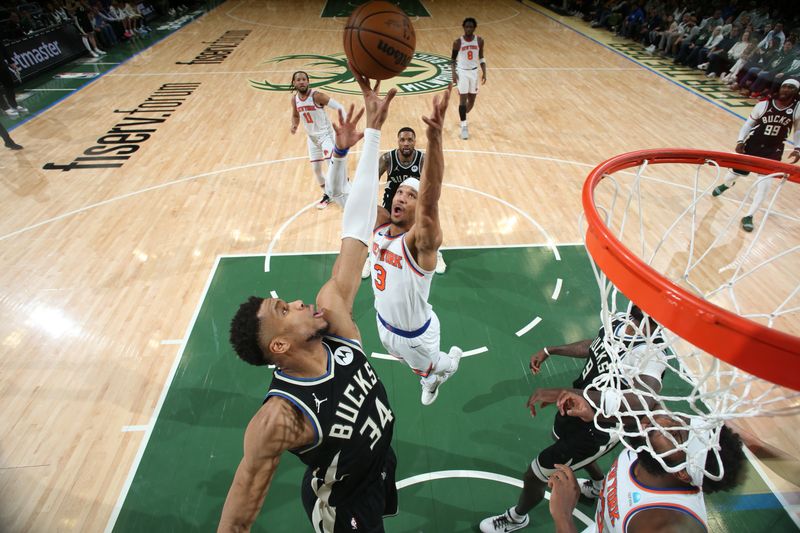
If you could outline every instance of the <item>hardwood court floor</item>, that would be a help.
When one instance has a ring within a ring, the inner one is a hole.
[[[209,275],[218,255],[329,251],[338,249],[340,209],[302,211],[318,198],[301,134],[289,136],[289,93],[255,88],[288,82],[291,72],[303,65],[317,77],[336,71],[335,61],[317,67],[304,59],[269,61],[292,54],[332,56],[340,52],[341,19],[320,19],[323,2],[229,1],[13,131],[15,139],[27,148],[20,152],[0,151],[0,254],[1,320],[0,525],[8,531],[98,531],[106,527],[152,427],[173,368]],[[418,51],[433,54],[426,72],[436,72],[436,54],[445,58],[465,16],[478,18],[478,33],[486,39],[489,78],[470,117],[470,140],[459,140],[455,105],[450,108],[445,139],[447,178],[441,206],[446,247],[579,242],[580,189],[588,169],[612,155],[634,149],[676,146],[729,150],[742,120],[533,10],[512,2],[425,2],[432,18],[417,18]],[[407,124],[417,128],[424,149],[421,115],[428,112],[431,94],[405,94],[396,100],[384,130],[383,149],[393,148],[394,131]],[[196,57],[212,42],[231,30],[251,31],[222,64],[179,65]],[[795,422],[758,422],[758,432],[789,451],[796,450]],[[128,159],[86,161],[122,141],[139,147]],[[150,110],[148,98],[163,99],[182,98],[180,106],[130,114],[116,111]],[[112,137],[120,127],[155,130],[146,137]],[[796,245],[798,232],[779,226],[774,241]],[[64,166],[121,163],[118,167],[45,170],[47,163]],[[798,205],[797,191],[790,191],[780,209]],[[335,97],[345,103],[359,103],[356,95],[341,93]],[[224,345],[227,324],[216,324]],[[159,121],[124,120],[138,115]],[[487,310],[503,304],[487,301]]]

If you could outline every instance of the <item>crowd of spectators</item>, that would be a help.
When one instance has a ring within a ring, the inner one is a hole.
[[[95,58],[105,55],[107,50],[124,41],[151,32],[146,21],[155,17],[159,11],[174,16],[188,10],[183,0],[153,0],[157,7],[152,6],[151,2],[118,0],[19,0],[15,3],[5,4],[0,8],[0,51],[2,55],[0,62],[0,83],[3,87],[0,104],[8,116],[15,116],[28,111],[14,100],[14,84],[21,81],[20,69],[6,49],[8,44],[65,25],[73,27],[79,35],[87,54]]]
[[[795,2],[789,2],[785,10],[769,8],[755,2],[745,4],[736,0],[720,0],[716,2],[688,2],[684,0],[565,0],[564,8],[597,28],[603,28],[640,44],[648,53],[671,59],[676,64],[699,70],[710,78],[718,78],[732,90],[754,99],[775,95],[784,79],[800,79],[800,10]]]
[[[184,3],[188,0],[154,0],[150,1],[130,0],[17,0],[16,4],[9,7],[0,7],[0,40],[8,42],[20,39],[37,32],[66,24],[74,25],[80,34],[90,55],[103,54],[100,47],[109,48],[120,42],[152,31],[145,23],[159,12],[173,16],[188,10]]]

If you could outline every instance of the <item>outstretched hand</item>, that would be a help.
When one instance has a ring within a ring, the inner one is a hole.
[[[336,134],[335,145],[341,150],[345,150],[355,145],[364,136],[363,131],[357,131],[357,124],[364,113],[364,108],[361,108],[358,113],[354,113],[354,105],[351,104],[348,110],[347,117],[345,120],[342,110],[338,110],[338,123],[332,124]]]
[[[422,118],[423,122],[428,126],[427,131],[428,138],[432,135],[440,135],[443,128],[445,115],[447,110],[452,89],[452,84],[450,84],[445,92],[441,97],[435,96],[433,100],[432,112],[429,117],[423,116]]]
[[[585,398],[577,393],[568,390],[564,390],[558,397],[556,403],[560,415],[577,417],[585,422],[591,422],[594,418],[594,411]]]
[[[379,130],[387,118],[389,106],[397,91],[395,88],[390,89],[383,99],[378,96],[380,81],[376,81],[374,87],[370,87],[370,80],[357,71],[349,61],[348,66],[363,94],[365,103],[367,127]]]
[[[564,389],[558,388],[544,388],[535,390],[528,400],[527,404],[532,416],[536,416],[536,404],[538,403],[540,408],[556,403],[559,396]]]

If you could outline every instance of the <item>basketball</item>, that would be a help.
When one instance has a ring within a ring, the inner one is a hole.
[[[378,80],[388,79],[402,72],[411,62],[416,44],[415,31],[408,16],[398,7],[386,1],[370,1],[356,9],[347,21],[344,32],[344,51],[354,68],[365,77]]]

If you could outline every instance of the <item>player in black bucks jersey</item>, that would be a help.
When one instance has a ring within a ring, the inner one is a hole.
[[[585,468],[593,480],[581,480],[580,488],[583,495],[592,498],[597,498],[604,476],[595,461],[615,447],[618,441],[612,440],[609,434],[596,428],[593,423],[557,413],[554,422],[553,432],[556,438],[555,443],[541,451],[524,473],[524,486],[517,504],[499,515],[484,519],[479,525],[482,533],[508,532],[523,528],[529,523],[528,514],[544,497],[549,477],[557,471],[556,464],[569,466],[573,470]],[[656,331],[657,324],[650,317],[646,318],[638,307],[632,306],[630,314],[619,314],[613,317],[611,325],[612,331],[607,334],[604,327],[600,328],[597,337],[561,346],[545,347],[531,357],[530,367],[533,374],[538,374],[544,361],[551,355],[584,358],[586,362],[580,376],[573,381],[573,390],[583,392],[597,376],[606,372],[610,361],[604,345],[604,338],[609,337],[629,347],[624,363],[639,366],[643,378],[635,386],[644,390],[660,391],[665,362],[660,351],[652,358],[651,346],[663,344],[663,338]],[[528,406],[532,414],[536,414],[535,406],[538,402],[541,406],[555,403],[561,393],[567,389],[537,389],[529,399]],[[639,402],[633,393],[625,397],[629,403]]]
[[[777,97],[759,102],[754,108],[745,124],[741,128],[735,150],[736,152],[780,161],[784,150],[784,143],[793,128],[793,141],[795,147],[789,156],[790,163],[797,163],[800,158],[800,101],[798,97],[799,82],[794,79],[787,79],[782,83]],[[757,188],[750,208],[741,221],[742,229],[750,233],[754,229],[753,218],[767,194],[772,180],[761,178],[757,183]],[[741,170],[729,170],[722,184],[716,187],[712,193],[715,198],[734,185],[737,177],[748,175],[749,172]]]
[[[364,95],[367,129],[362,133],[355,130],[362,113],[349,113],[346,121],[340,113],[334,157],[341,159],[363,135],[364,145],[343,215],[341,249],[332,270],[331,279],[320,289],[314,305],[269,298],[252,297],[238,309],[231,326],[231,342],[241,358],[254,365],[277,365],[266,399],[245,430],[243,457],[235,475],[220,518],[219,531],[248,531],[258,515],[283,452],[290,451],[308,466],[301,487],[302,500],[315,532],[383,532],[383,516],[396,514],[395,456],[391,446],[394,419],[384,387],[364,355],[359,331],[352,318],[352,308],[376,215],[374,200],[378,191],[378,161],[380,130],[396,91],[392,88],[384,99],[377,98],[378,84],[375,89],[351,67]],[[303,531],[303,527],[281,524],[282,530]],[[277,526],[265,525],[270,532]]]

